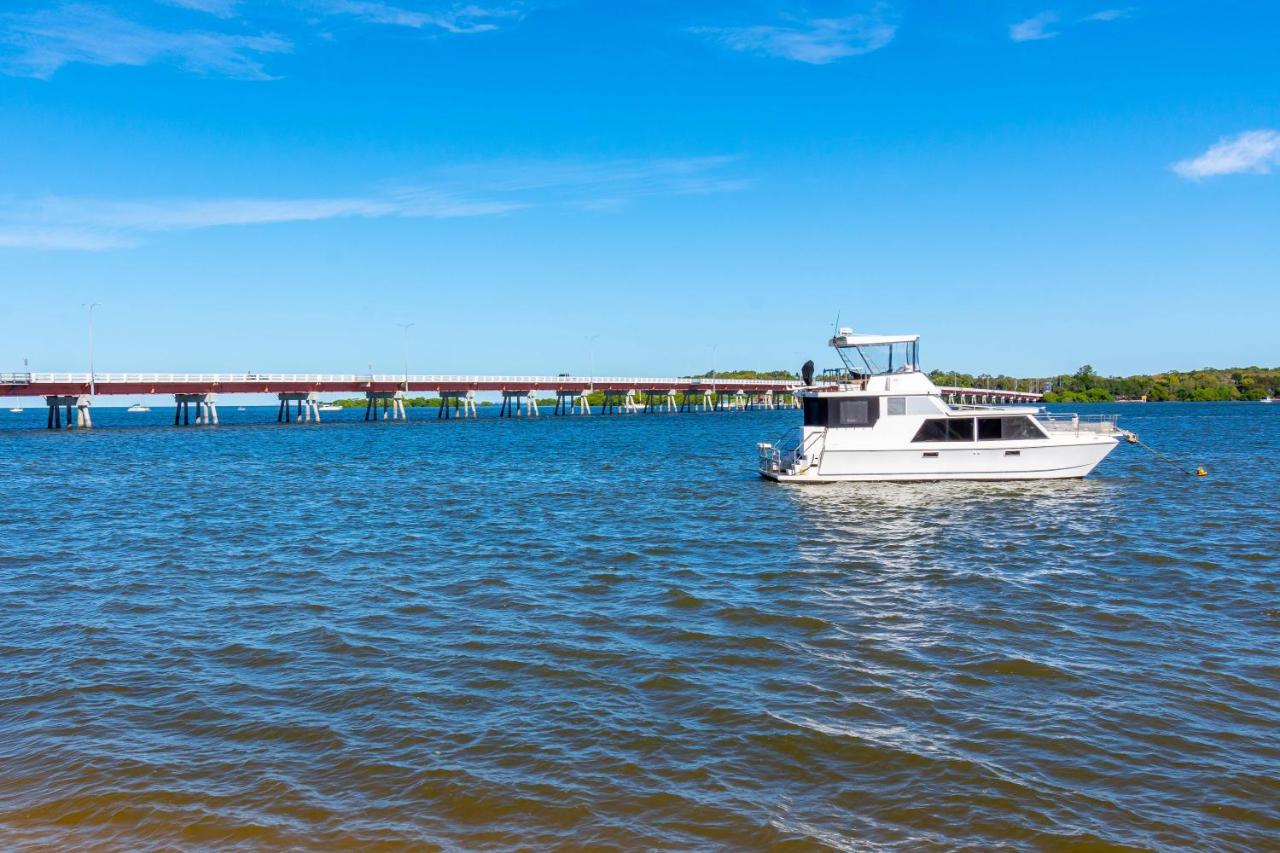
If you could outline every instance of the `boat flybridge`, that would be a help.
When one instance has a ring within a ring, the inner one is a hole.
[[[802,400],[803,422],[777,442],[758,444],[760,474],[775,481],[803,483],[846,481],[973,479],[986,480],[1073,478],[1086,476],[1114,449],[1124,432],[1117,429],[1114,415],[1087,417],[1071,414],[1050,414],[1035,406],[1003,405],[999,406],[951,405],[919,366],[919,335],[884,336],[856,334],[844,327],[830,341],[845,367],[815,380],[812,361],[802,371],[803,385],[794,392]]]

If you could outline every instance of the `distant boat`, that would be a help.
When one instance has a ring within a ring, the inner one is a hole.
[[[1258,402],[1265,403],[1272,403],[1274,399],[1268,396],[1263,398]],[[19,412],[20,410],[14,410]]]
[[[237,408],[238,411],[245,411],[246,409],[247,408],[242,406]]]
[[[151,411],[150,408],[140,403],[137,403],[127,408],[127,412],[132,413],[143,413]]]
[[[342,411],[343,407],[333,403],[320,403],[317,410],[324,412],[329,412]]]
[[[23,407],[17,406],[18,407],[13,407],[8,410],[12,413],[20,413],[24,411]]]

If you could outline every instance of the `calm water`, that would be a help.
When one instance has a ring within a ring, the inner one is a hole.
[[[796,412],[463,422],[351,423],[277,427],[273,409],[222,410],[231,426],[173,429],[166,410],[143,416],[97,410],[94,432],[46,434],[41,410],[0,418],[0,845],[137,849],[237,845],[243,848],[438,845],[443,847],[816,848],[1097,845],[1250,849],[1277,845],[1280,808],[1280,406],[1174,404],[1114,406],[1149,443],[1211,468],[1207,481],[1179,475],[1138,448],[1121,446],[1089,480],[1065,483],[778,486],[753,475],[754,446],[796,420]]]

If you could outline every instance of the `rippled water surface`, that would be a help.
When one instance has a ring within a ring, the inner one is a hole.
[[[4,847],[399,847],[812,848],[1114,845],[1246,849],[1274,846],[1280,836],[1280,596],[1280,406],[1158,404],[1114,407],[1150,444],[1211,468],[1207,480],[1183,476],[1136,447],[1122,446],[1086,481],[1015,484],[853,484],[781,487],[754,476],[754,442],[774,437],[798,417],[790,412],[440,422],[418,410],[409,424],[364,423],[351,413],[317,426],[275,425],[273,409],[226,410],[223,427],[174,429],[160,410],[145,417],[98,409],[92,433],[45,433],[42,412],[0,413],[0,835]]]

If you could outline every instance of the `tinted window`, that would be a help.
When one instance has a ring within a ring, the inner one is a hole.
[[[902,415],[906,414],[906,398],[902,397],[889,397],[887,400],[887,415],[891,416]]]
[[[827,412],[827,402],[825,398],[803,397],[803,425],[808,426],[826,426]]]
[[[1002,418],[979,418],[977,426],[978,430],[978,440],[1000,440],[1002,437]]]
[[[1002,436],[1006,439],[1038,439],[1046,437],[1031,419],[1026,417],[1011,417],[1002,419]]]
[[[836,401],[839,408],[834,412],[835,416],[830,425],[835,426],[867,426],[874,422],[874,418],[870,399],[843,399]]]
[[[879,415],[878,398],[835,399],[805,397],[803,401],[803,423],[807,426],[854,427],[869,427],[874,425]]]
[[[996,418],[978,418],[978,440],[1019,440],[1044,438],[1044,436],[1031,420],[1025,417],[1006,417]]]
[[[935,418],[925,420],[913,439],[913,442],[946,441],[973,441],[973,419],[967,418]]]

